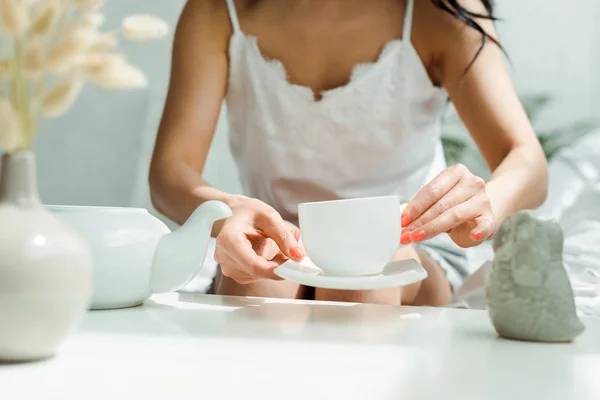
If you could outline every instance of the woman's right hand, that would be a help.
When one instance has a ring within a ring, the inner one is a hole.
[[[241,284],[247,284],[266,279],[280,280],[278,276],[274,274],[273,270],[288,259],[300,261],[304,258],[305,251],[300,240],[300,232],[298,228],[288,222],[284,221],[278,212],[266,204],[258,200],[244,197],[237,197],[230,205],[234,214],[226,220],[217,238],[215,254],[215,260],[219,263],[223,275]]]

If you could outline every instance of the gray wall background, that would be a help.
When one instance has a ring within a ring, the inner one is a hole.
[[[147,89],[133,92],[109,92],[87,87],[73,110],[66,117],[44,123],[36,147],[40,190],[43,200],[49,204],[69,204],[150,207],[146,180],[148,164],[168,82],[172,36],[159,42],[123,46],[132,61],[144,69],[149,76],[150,85]],[[600,16],[600,2],[593,0],[505,0],[499,3],[498,14],[506,21],[499,24],[501,38],[511,57],[513,78],[519,93],[547,92],[558,97],[553,110],[547,111],[546,122],[551,125],[563,121],[586,116],[600,116],[600,30],[596,23]],[[209,182],[224,190],[239,192],[240,188],[235,168],[228,149],[226,136],[227,126],[224,111],[213,142],[205,174]],[[109,0],[107,8],[107,27],[116,27],[124,16],[136,12],[147,12],[159,15],[168,20],[173,30],[185,0]]]

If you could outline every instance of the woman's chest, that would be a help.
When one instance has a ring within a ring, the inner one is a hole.
[[[265,59],[277,60],[283,64],[289,82],[312,89],[318,101],[321,92],[345,86],[349,83],[357,65],[376,63],[379,59],[383,50],[390,42],[401,38],[404,19],[403,1],[391,0],[359,1],[361,9],[349,9],[332,16],[333,10],[315,9],[307,9],[285,10],[284,3],[292,8],[296,2],[283,2],[265,1],[255,8],[240,11],[239,16],[242,29],[246,35],[256,37],[259,51]],[[356,1],[352,0],[347,3],[356,7]]]

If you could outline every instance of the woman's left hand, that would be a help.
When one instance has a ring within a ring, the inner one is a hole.
[[[482,178],[474,175],[463,165],[459,164],[448,168],[441,173],[421,190],[407,205],[402,216],[402,225],[403,229],[401,239],[402,245],[426,240],[446,232],[456,244],[464,248],[476,246],[493,235],[496,229],[495,219],[489,199],[486,193],[486,183]]]

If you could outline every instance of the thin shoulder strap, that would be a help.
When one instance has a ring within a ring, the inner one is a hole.
[[[231,22],[235,33],[239,33],[242,31],[241,30],[237,13],[234,2],[234,0],[226,0],[227,5]]]
[[[414,4],[414,0],[407,0],[407,5],[406,7],[404,23],[402,40],[406,42],[410,42],[412,26],[413,14]]]

